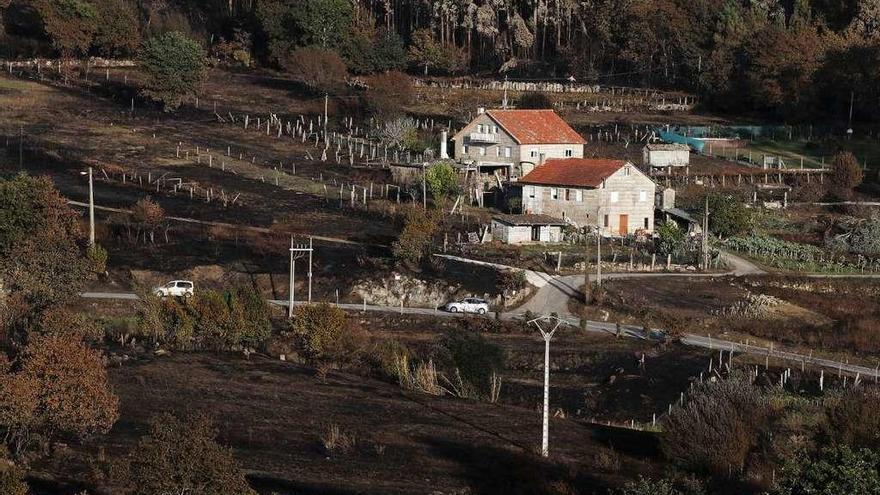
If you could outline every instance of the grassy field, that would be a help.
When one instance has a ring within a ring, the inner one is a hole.
[[[748,148],[753,154],[753,161],[758,163],[762,154],[781,157],[785,161],[787,168],[799,168],[802,162],[805,168],[821,168],[829,165],[833,156],[840,151],[849,151],[853,153],[861,164],[869,169],[875,169],[880,168],[880,142],[874,139],[866,138],[855,138],[851,140],[839,139],[816,141],[756,141],[749,144]]]

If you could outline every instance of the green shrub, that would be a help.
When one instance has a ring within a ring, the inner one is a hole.
[[[330,358],[333,352],[343,339],[347,324],[347,316],[344,311],[337,307],[326,303],[299,306],[295,309],[292,322],[292,331],[299,337],[305,351],[310,357],[315,359]]]
[[[165,111],[172,111],[179,107],[187,96],[195,96],[206,73],[205,54],[199,43],[179,32],[169,32],[149,39],[144,43],[140,58],[140,66],[145,70],[146,78],[143,95],[163,104]]]
[[[87,256],[91,265],[90,267],[92,272],[96,274],[102,274],[107,271],[108,251],[100,245],[96,243],[95,245],[90,247],[87,251]]]
[[[493,376],[497,376],[503,370],[505,359],[504,350],[499,346],[485,339],[482,335],[459,330],[446,334],[438,350],[438,362],[443,367],[459,375],[464,384],[473,389],[477,396],[487,396],[492,386]]]
[[[851,494],[870,495],[880,495],[880,453],[870,449],[853,450],[846,445],[823,449],[816,457],[809,457],[803,454],[787,463],[776,493],[780,495],[847,495]]]

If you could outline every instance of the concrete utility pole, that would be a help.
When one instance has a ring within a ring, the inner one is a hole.
[[[587,237],[588,229],[586,228],[584,229],[585,239],[585,249],[584,253],[585,257],[584,262],[584,303],[589,304],[591,299],[590,295],[591,293],[591,289],[589,279],[589,268],[588,263],[590,242],[588,236]]]
[[[329,142],[329,138],[327,132],[328,109],[329,95],[325,92],[324,105],[324,119],[323,123],[324,131],[325,142]]]
[[[544,395],[543,412],[542,435],[542,457],[549,457],[549,418],[550,364],[550,342],[558,327],[564,322],[557,317],[551,316],[535,318],[527,323],[535,325],[539,330],[545,342],[544,382]],[[538,322],[543,320],[551,324],[555,323],[549,332],[544,330]]]
[[[93,168],[89,167],[87,172],[83,171],[79,173],[82,175],[88,175],[89,181],[89,247],[94,247],[96,243],[95,234],[95,213],[94,204],[93,181]]]
[[[290,271],[288,317],[292,318],[295,301],[295,264],[296,260],[301,258],[308,254],[309,263],[308,272],[309,283],[308,288],[308,302],[311,303],[312,298],[311,294],[312,290],[312,254],[313,250],[312,243],[312,238],[310,237],[308,247],[304,244],[300,245],[294,245],[293,236],[291,236],[290,245]]]
[[[596,273],[597,278],[596,283],[597,281],[597,287],[601,287],[602,278],[601,277],[601,230],[597,226],[597,241],[596,248],[597,252]]]
[[[709,211],[708,204],[708,194],[705,200],[704,214],[703,225],[702,248],[703,254],[703,269],[708,271],[709,263],[708,240],[709,233],[708,226]]]

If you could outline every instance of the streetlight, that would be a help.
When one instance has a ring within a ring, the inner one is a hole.
[[[312,257],[313,249],[312,238],[309,236],[309,244],[294,245],[293,236],[291,236],[290,243],[290,270],[289,293],[288,318],[293,317],[293,310],[295,302],[295,261],[303,257],[308,254],[309,267],[308,268],[308,302],[311,303],[312,299]]]
[[[89,247],[95,247],[95,221],[94,204],[93,181],[93,168],[89,167],[87,172],[82,170],[79,175],[88,175],[89,179],[89,219],[90,223],[89,240]]]
[[[542,437],[542,457],[549,457],[549,407],[550,373],[549,369],[550,363],[550,342],[554,334],[563,321],[556,316],[539,317],[529,321],[528,324],[534,324],[539,330],[545,342],[544,379],[544,393],[543,414]],[[542,320],[551,323],[554,321],[553,329],[548,332],[543,329],[538,322]]]

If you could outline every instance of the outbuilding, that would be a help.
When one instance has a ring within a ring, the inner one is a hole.
[[[563,238],[563,229],[566,225],[565,221],[548,215],[526,214],[518,215],[500,214],[493,217],[492,224],[492,233],[493,239],[507,244],[523,244],[544,242],[549,243],[561,242]]]
[[[689,163],[690,149],[686,144],[670,143],[649,143],[643,149],[643,163],[649,166],[661,168],[687,166]]]

